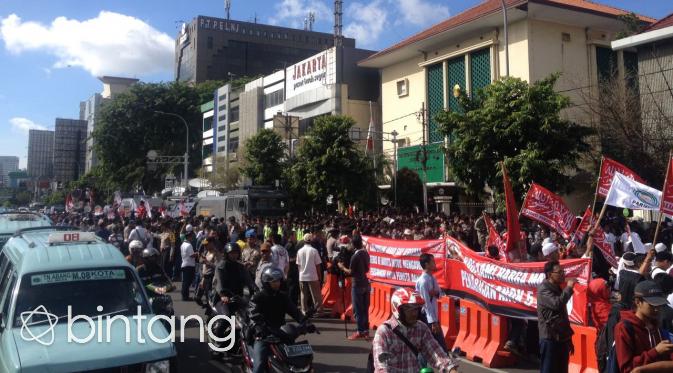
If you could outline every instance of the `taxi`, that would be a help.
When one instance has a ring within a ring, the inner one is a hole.
[[[103,242],[91,232],[81,232],[60,227],[43,227],[19,231],[8,241],[0,255],[0,372],[71,372],[94,371],[117,372],[166,372],[177,371],[176,350],[171,335],[163,324],[153,319],[154,314],[143,286],[134,268],[130,266],[116,247]]]
[[[32,212],[6,211],[8,212],[0,212],[0,252],[4,245],[14,234],[17,230],[22,229],[36,227],[47,227],[53,225],[51,219],[45,215]]]

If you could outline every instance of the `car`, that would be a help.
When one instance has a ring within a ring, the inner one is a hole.
[[[65,372],[80,371],[171,372],[177,369],[176,348],[168,331],[162,322],[153,322],[154,312],[136,270],[129,264],[117,248],[104,242],[90,232],[79,232],[75,228],[57,227],[36,227],[18,231],[7,243],[0,256],[0,372]]]
[[[50,218],[42,214],[30,212],[2,212],[0,215],[0,253],[4,245],[17,230],[34,227],[48,227],[53,225],[53,224]]]

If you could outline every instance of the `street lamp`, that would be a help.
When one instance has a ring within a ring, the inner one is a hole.
[[[184,181],[183,179],[185,193],[188,188],[188,167],[189,145],[189,127],[186,120],[181,116],[177,114],[155,110],[154,111],[155,113],[160,114],[177,117],[177,118],[181,119],[185,126],[186,132],[186,149],[184,155]]]

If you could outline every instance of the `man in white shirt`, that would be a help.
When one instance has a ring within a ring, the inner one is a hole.
[[[436,270],[436,263],[432,254],[424,253],[419,258],[421,267],[423,268],[423,274],[419,276],[416,282],[415,287],[416,292],[425,300],[425,304],[423,305],[421,318],[430,328],[432,334],[445,352],[448,351],[445,341],[437,312],[438,310],[438,300],[441,295],[441,289],[433,274]]]
[[[181,294],[183,301],[190,301],[191,299],[189,295],[190,287],[195,280],[196,258],[199,255],[194,250],[191,242],[194,237],[193,229],[186,229],[185,232],[185,239],[180,248],[182,260],[181,268],[182,274]],[[191,228],[191,224],[187,227]]]
[[[284,273],[284,277],[287,278],[288,271],[289,267],[289,256],[287,251],[281,243],[281,236],[276,233],[271,233],[271,240],[273,244],[271,248],[272,254],[272,258],[273,266],[280,269]]]
[[[129,234],[129,242],[134,240],[138,240],[142,242],[145,248],[153,248],[153,236],[148,230],[143,227],[143,221],[137,221],[136,226]]]
[[[304,246],[298,251],[296,260],[299,271],[299,280],[302,312],[305,314],[310,310],[312,306],[319,310],[322,308],[322,304],[320,284],[321,265],[322,261],[318,251],[312,246],[311,242],[313,238],[311,234],[304,234]]]

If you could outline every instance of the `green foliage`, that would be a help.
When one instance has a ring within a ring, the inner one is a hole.
[[[486,184],[497,191],[503,190],[498,162],[504,160],[516,195],[521,197],[530,182],[535,181],[555,192],[566,192],[571,190],[571,174],[578,170],[577,164],[582,154],[589,150],[589,146],[585,141],[586,137],[593,133],[591,129],[562,119],[559,113],[570,105],[570,99],[553,90],[559,75],[553,75],[531,85],[517,78],[510,77],[497,81],[481,90],[472,99],[462,95],[459,101],[463,108],[463,112],[443,112],[436,116],[441,132],[452,139],[446,149],[450,170],[457,180],[463,183],[468,193],[478,195],[482,193]]]
[[[250,177],[255,185],[274,185],[275,180],[280,180],[282,173],[282,164],[286,149],[286,145],[278,134],[270,129],[262,129],[255,135],[250,138],[246,141],[243,153],[244,161],[240,170],[243,175]]]
[[[17,206],[25,206],[29,205],[32,199],[32,193],[28,191],[22,190],[24,191],[18,191],[14,196],[14,200]]]
[[[220,80],[207,80],[209,81],[202,82],[196,85],[195,88],[199,97],[199,104],[207,103],[208,102],[214,100],[214,92],[219,88],[225,85],[227,82]]]
[[[615,38],[618,39],[624,38],[632,35],[640,33],[643,29],[643,24],[635,13],[631,12],[630,13],[618,16],[618,17],[624,24],[624,29],[616,34]]]
[[[55,191],[50,194],[43,197],[42,200],[43,203],[48,206],[53,205],[64,205],[66,196],[66,192],[64,191]]]
[[[362,207],[371,207],[376,205],[376,182],[374,178],[373,164],[349,137],[349,131],[355,123],[352,118],[345,116],[323,116],[316,119],[310,133],[299,147],[296,157],[288,167],[285,176],[286,183],[294,199],[296,208],[303,204],[309,203],[313,206],[326,206],[327,197],[333,195],[335,207],[338,201],[343,204],[356,202]]]
[[[147,192],[160,190],[163,185],[163,176],[170,172],[181,174],[182,165],[159,166],[154,170],[150,170],[147,165],[146,155],[149,150],[156,150],[160,155],[171,156],[182,156],[185,151],[185,127],[182,121],[177,117],[156,113],[160,111],[181,115],[186,121],[189,127],[190,175],[201,163],[202,120],[200,110],[201,99],[200,95],[212,88],[213,82],[207,82],[202,85],[191,86],[183,83],[174,82],[170,83],[140,83],[132,86],[128,92],[119,95],[103,106],[93,136],[96,142],[96,149],[99,162],[97,183],[104,185],[105,189],[118,188],[124,192],[141,188]]]
[[[423,201],[422,183],[420,177],[415,171],[405,167],[397,171],[397,207],[404,211],[408,211],[413,209],[416,206],[422,209]],[[394,204],[394,180],[392,181],[390,193],[391,193],[390,199]]]

